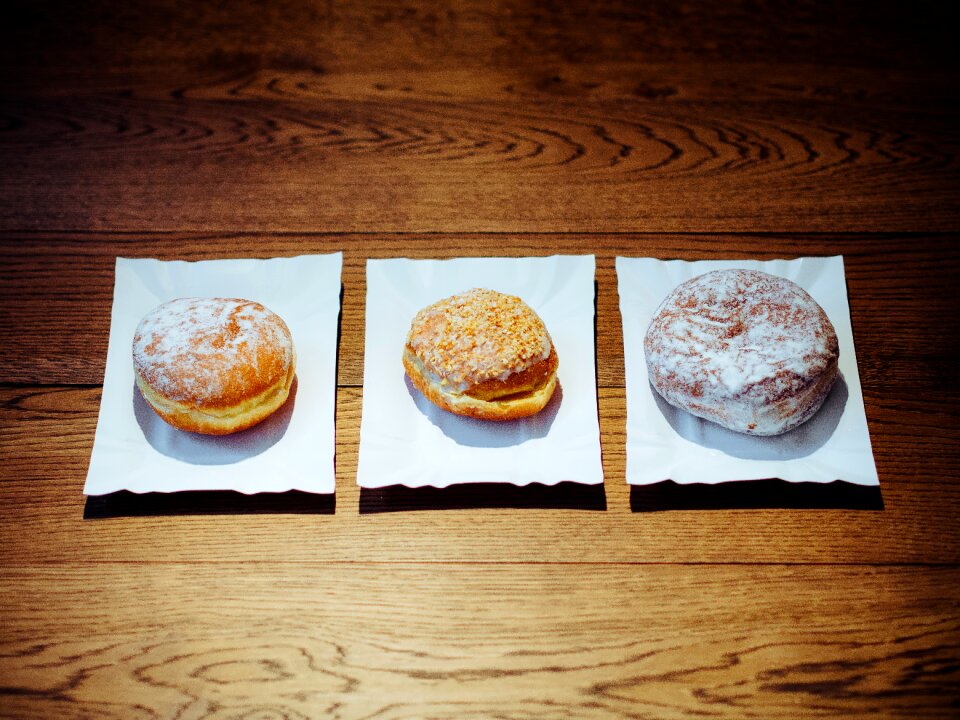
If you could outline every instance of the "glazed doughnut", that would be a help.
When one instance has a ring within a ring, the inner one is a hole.
[[[487,420],[511,420],[536,414],[548,403],[557,385],[558,355],[542,319],[518,297],[478,288],[443,299],[420,310],[412,321],[402,358],[406,372],[413,384],[434,404],[456,414]]]
[[[806,291],[787,279],[758,271],[735,269],[710,272],[680,284],[663,300],[645,334],[644,347],[650,384],[669,404],[738,432],[765,436],[781,434],[808,420],[820,408],[838,375],[839,346],[836,332],[824,311]]]
[[[168,423],[178,429],[213,435],[224,435],[248,428],[262,421],[282,406],[286,400],[295,374],[296,356],[291,333],[280,317],[259,303],[237,298],[181,298],[162,304],[143,317],[134,334],[132,352],[137,385],[147,403]]]

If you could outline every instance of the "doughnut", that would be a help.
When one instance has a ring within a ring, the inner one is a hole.
[[[735,269],[709,272],[678,285],[660,304],[645,334],[644,348],[649,380],[656,392],[669,404],[737,432],[761,436],[780,435],[811,418],[821,406],[838,376],[839,347],[836,332],[824,311],[804,289],[784,278],[753,270]]]
[[[443,299],[420,310],[413,318],[402,356],[403,365],[411,381],[420,392],[438,407],[456,414],[486,420],[512,420],[532,415],[543,409],[552,396],[557,384],[558,355],[542,319],[520,298],[487,289],[476,288]]]
[[[259,303],[238,298],[181,298],[164,303],[144,316],[135,331],[132,348],[136,384],[144,399],[162,419],[177,429],[211,435],[224,435],[246,429],[262,421],[282,406],[287,399],[295,373],[296,355],[291,333],[280,317]]]

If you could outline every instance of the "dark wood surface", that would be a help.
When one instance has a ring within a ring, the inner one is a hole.
[[[937,3],[602,3],[197,3],[157,0],[137,5],[14,2],[0,48],[0,717],[249,718],[956,717],[960,700],[960,388],[957,371],[960,198],[957,50],[945,12]],[[82,491],[99,411],[116,256],[191,259],[280,256],[344,252],[337,400],[337,495],[200,493],[84,498]],[[389,257],[519,256],[586,252],[597,255],[596,342],[605,486],[359,490],[355,483],[363,393],[365,259]],[[854,334],[880,489],[764,481],[719,486],[626,486],[624,364],[614,260],[618,255],[694,259],[788,257],[843,254]]]

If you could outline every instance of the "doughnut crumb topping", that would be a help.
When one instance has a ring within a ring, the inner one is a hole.
[[[503,380],[546,360],[551,355],[552,343],[543,321],[521,298],[486,289],[475,288],[438,301],[420,310],[413,319],[407,340],[408,348],[448,392],[462,393],[472,386],[492,380]]]

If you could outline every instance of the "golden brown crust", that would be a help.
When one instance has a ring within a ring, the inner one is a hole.
[[[143,317],[134,335],[133,358],[137,384],[145,400],[166,422],[179,429],[206,434],[223,435],[249,428],[265,419],[283,405],[287,398],[295,375],[296,356],[290,331],[282,319],[259,303],[233,298],[183,298],[163,304]]]
[[[403,355],[403,364],[413,383],[434,404],[457,414],[488,420],[512,420],[539,412],[547,403],[555,390],[558,356],[542,320],[520,298],[483,289],[474,289],[442,300],[419,311],[413,320]]]
[[[459,415],[485,420],[502,421],[514,420],[534,415],[545,407],[555,392],[557,383],[555,351],[551,356],[554,360],[554,370],[547,375],[543,383],[525,392],[510,394],[489,400],[478,399],[469,395],[445,392],[435,383],[430,382],[422,373],[422,364],[405,347],[403,355],[403,364],[412,382],[423,395],[434,404],[443,409]]]
[[[553,347],[549,356],[545,359],[521,371],[513,373],[504,379],[495,378],[473,385],[462,393],[478,400],[493,400],[503,398],[507,396],[533,392],[542,387],[547,383],[551,374],[555,374],[558,366],[558,357]]]

